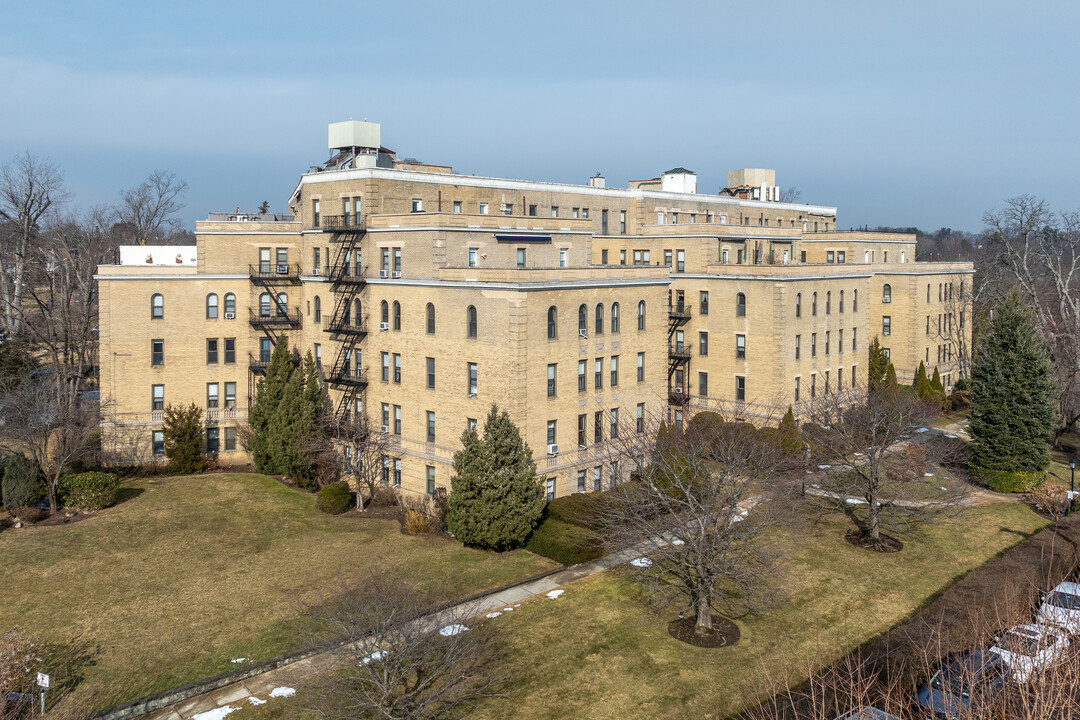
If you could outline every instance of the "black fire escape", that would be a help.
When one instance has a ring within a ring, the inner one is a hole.
[[[360,243],[365,232],[364,224],[354,215],[321,216],[319,229],[332,234],[330,241],[335,248],[329,274],[334,300],[333,313],[325,329],[337,346],[330,366],[325,372],[325,378],[331,387],[341,392],[336,411],[339,421],[349,421],[357,400],[367,386],[366,369],[362,366],[360,344],[367,333],[366,317],[363,312],[360,295],[366,283],[364,266],[361,261]]]
[[[277,264],[262,260],[258,265],[249,265],[249,275],[251,283],[260,289],[258,307],[250,310],[249,322],[252,327],[262,331],[272,347],[282,332],[299,328],[301,324],[299,306],[290,307],[287,300],[289,289],[300,284],[300,267],[298,263],[287,263]],[[268,353],[262,350],[259,356],[250,356],[249,368],[252,372],[264,373],[269,360]]]
[[[690,351],[684,340],[678,339],[677,331],[688,323],[691,316],[690,307],[685,304],[683,293],[679,290],[674,304],[669,304],[668,343],[668,389],[669,403],[674,406],[685,407],[689,404],[689,385]]]

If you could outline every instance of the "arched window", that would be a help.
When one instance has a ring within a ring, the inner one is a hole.
[[[435,308],[432,303],[428,303],[426,307],[426,332],[429,334],[435,334]]]
[[[858,296],[858,289],[853,290],[852,307],[852,312],[857,312]]]
[[[817,316],[817,292],[815,291],[812,295],[812,316]]]
[[[277,301],[276,313],[279,317],[283,317],[287,316],[288,306],[288,297],[286,293],[283,292],[278,294]]]
[[[595,310],[595,333],[598,335],[604,333],[604,308],[602,303],[597,303]]]
[[[826,295],[825,314],[827,315],[831,314],[831,291],[827,291]]]
[[[646,324],[646,305],[644,299],[638,302],[637,315],[637,322],[638,330],[641,331],[645,330]]]
[[[389,306],[386,300],[382,300],[380,307],[380,320],[381,324],[385,324],[389,328]]]
[[[393,306],[393,328],[396,332],[401,330],[401,307],[399,301],[394,301]]]
[[[557,308],[554,306],[549,306],[547,313],[547,335],[548,339],[557,339]]]
[[[842,289],[839,293],[839,313],[844,314],[844,292]]]
[[[891,284],[884,284],[883,287],[882,303],[891,303]]]
[[[588,310],[586,304],[579,305],[578,320],[578,326],[579,334],[587,334],[587,330]]]
[[[270,314],[271,296],[267,293],[263,293],[260,295],[259,306],[259,315],[262,317],[268,317]]]
[[[211,293],[206,296],[206,315],[207,319],[218,319],[218,295],[215,293]]]
[[[477,312],[474,306],[470,305],[467,309],[467,337],[472,338],[477,338]]]
[[[619,302],[614,302],[611,307],[611,322],[610,331],[613,333],[620,333]]]
[[[344,325],[348,325],[352,324],[351,313],[351,306],[346,300],[344,305],[343,316],[341,319],[341,323]]]
[[[795,314],[796,318],[801,317],[801,293],[797,293],[796,297],[795,308]]]
[[[236,306],[236,301],[234,293],[227,293],[224,298],[224,311],[227,315],[232,314],[235,318]]]
[[[321,323],[321,299],[317,294],[314,298],[314,323]]]
[[[746,311],[746,299],[744,293],[738,293],[736,297],[736,315],[739,317],[745,317]]]
[[[152,319],[163,319],[164,302],[163,295],[159,294],[153,294],[151,301],[151,315]]]

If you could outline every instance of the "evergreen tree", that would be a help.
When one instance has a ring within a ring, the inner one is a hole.
[[[203,453],[203,409],[193,403],[188,406],[174,406],[170,404],[165,407],[163,431],[164,446],[169,472],[176,474],[189,474],[202,472],[206,466],[206,459]]]
[[[878,390],[886,397],[894,397],[899,393],[899,389],[897,377],[895,369],[891,362],[888,362],[883,382],[876,388],[871,389]]]
[[[522,544],[540,520],[545,504],[542,479],[538,478],[530,449],[522,440],[518,429],[505,411],[500,414],[494,404],[485,422],[483,437],[479,437],[475,430],[466,430],[461,439],[464,448],[453,455],[453,469],[446,521],[449,530],[466,545],[488,549],[505,550]]]
[[[271,453],[277,455],[280,471],[302,487],[313,490],[317,487],[314,449],[318,442],[319,424],[322,414],[326,409],[326,395],[310,351],[305,358],[303,368],[294,372],[286,385],[280,402],[273,416]]]
[[[921,400],[928,401],[934,399],[936,394],[933,389],[927,375],[926,366],[921,360],[912,385],[917,397]]]
[[[799,429],[795,421],[793,409],[790,405],[779,424],[780,444],[782,450],[786,455],[793,456],[798,456],[802,450],[802,442]]]
[[[931,387],[936,395],[940,398],[944,398],[945,394],[945,391],[940,373],[936,366],[930,383]]]
[[[971,446],[974,466],[993,471],[1020,472],[1043,472],[1050,466],[1049,441],[1054,431],[1057,414],[1054,404],[1055,388],[1050,359],[1036,331],[1031,312],[1014,290],[995,315],[989,334],[983,337],[978,358],[973,367],[971,382],[973,401],[970,429],[973,441]]]
[[[286,337],[281,336],[276,343],[264,378],[258,381],[256,395],[250,410],[248,423],[251,431],[246,444],[247,450],[252,454],[256,470],[263,473],[274,474],[282,472],[278,461],[280,456],[270,451],[269,439],[273,432],[271,428],[286,385],[294,372],[294,368]]]
[[[890,363],[889,359],[881,345],[877,337],[875,337],[869,348],[869,390],[874,391],[879,390],[883,385],[886,380],[887,373]]]

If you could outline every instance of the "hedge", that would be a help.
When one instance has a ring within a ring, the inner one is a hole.
[[[58,494],[62,504],[67,507],[90,511],[100,510],[116,503],[119,482],[116,474],[101,472],[86,472],[67,476],[61,479],[58,489]]]
[[[565,522],[549,515],[531,534],[525,544],[526,549],[566,565],[572,565],[592,560],[601,556],[602,552],[599,535],[591,530]]]
[[[545,517],[557,520],[561,522],[596,531],[599,523],[598,511],[602,502],[602,493],[576,493],[554,499],[547,504]]]
[[[317,494],[317,508],[321,511],[330,514],[340,514],[346,512],[352,504],[351,492],[347,481],[339,481],[322,488]]]
[[[981,483],[991,490],[1000,493],[1022,493],[1037,489],[1041,487],[1046,477],[1046,471],[1037,471],[1033,472],[993,470],[971,465],[972,478]]]
[[[20,455],[9,456],[3,471],[3,479],[0,485],[0,493],[3,503],[9,514],[14,516],[19,508],[32,506],[44,495],[44,487],[37,467],[27,457]]]

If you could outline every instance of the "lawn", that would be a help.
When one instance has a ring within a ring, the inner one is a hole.
[[[1052,462],[1048,472],[1048,482],[1069,489],[1072,476],[1071,468],[1069,466],[1069,460],[1075,458],[1080,460],[1080,435],[1073,433],[1066,433],[1060,439],[1062,450],[1051,450]],[[1079,478],[1076,483],[1080,483]]]
[[[315,499],[262,475],[227,473],[196,476],[141,479],[123,484],[124,501],[92,518],[70,525],[2,531],[0,540],[0,630],[16,624],[54,646],[54,683],[83,678],[57,709],[57,716],[72,716],[235,668],[231,658],[267,659],[304,643],[297,629],[302,603],[318,599],[312,588],[333,592],[340,580],[374,566],[400,567],[449,596],[459,597],[552,568],[555,563],[523,551],[498,554],[466,549],[449,539],[403,535],[395,521],[326,516],[315,509]]]

